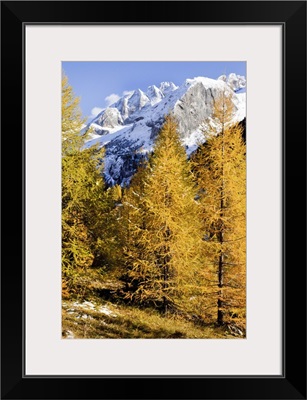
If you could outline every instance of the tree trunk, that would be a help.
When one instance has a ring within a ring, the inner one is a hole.
[[[167,285],[168,285],[169,273],[169,263],[170,261],[169,250],[168,246],[164,246],[164,250],[163,265],[163,290],[164,294],[166,293]],[[169,303],[165,295],[163,297],[163,311],[165,315],[168,311],[168,307]],[[168,241],[170,236],[170,232],[169,228],[167,228],[165,234],[166,241]]]
[[[222,252],[221,253],[219,257],[218,276],[218,286],[220,289],[218,292],[218,303],[217,301],[218,306],[218,310],[217,321],[218,325],[223,325],[223,303],[222,299],[223,291],[222,293],[223,283],[223,273],[224,275],[223,266],[223,260],[224,256]]]
[[[163,267],[163,279],[164,281],[163,286],[163,290],[164,294],[165,294],[167,285],[167,267],[165,264]],[[163,297],[163,313],[165,314],[167,313],[167,309],[168,303],[165,295]]]
[[[223,296],[224,274],[224,268],[223,270],[224,262],[223,244],[224,240],[224,224],[223,220],[224,200],[224,166],[223,162],[224,156],[224,119],[222,122],[222,135],[223,139],[222,144],[222,169],[221,173],[222,175],[220,203],[220,215],[221,221],[219,229],[220,229],[219,236],[219,240],[221,248],[219,257],[218,272],[218,286],[220,289],[218,292],[218,310],[217,321],[218,325],[223,325],[224,321],[223,302],[222,298]]]

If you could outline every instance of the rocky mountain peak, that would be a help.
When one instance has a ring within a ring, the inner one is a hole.
[[[173,82],[161,82],[159,88],[160,91],[165,95],[177,89],[178,89],[178,85],[177,87]]]
[[[246,87],[246,79],[244,76],[236,75],[235,73],[230,73],[227,77],[226,75],[222,75],[217,79],[224,81],[232,90],[236,92],[240,90],[241,89]]]
[[[148,87],[146,94],[150,100],[151,104],[153,105],[157,103],[163,99],[163,97],[165,97],[163,93],[157,86],[153,85],[152,85]]]
[[[163,124],[166,114],[172,114],[178,123],[178,127],[182,142],[186,149],[188,155],[192,153],[204,139],[203,130],[217,125],[212,116],[212,112],[215,100],[220,95],[226,92],[232,99],[234,106],[234,113],[231,122],[241,122],[245,117],[245,93],[236,92],[247,84],[245,78],[235,74],[229,74],[228,78],[224,75],[216,80],[204,77],[199,77],[188,79],[179,87],[171,82],[162,82],[159,86],[153,85],[149,86],[145,94],[140,88],[126,94],[115,103],[100,113],[90,124],[95,132],[87,145],[98,143],[106,148],[105,167],[105,179],[111,185],[117,183],[124,185],[128,184],[137,167],[139,160],[153,150],[155,139]]]

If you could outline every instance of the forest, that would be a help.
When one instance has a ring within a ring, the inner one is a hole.
[[[214,103],[213,116],[218,122],[218,128],[204,130],[204,141],[189,158],[179,138],[176,120],[172,115],[167,115],[155,142],[154,151],[141,161],[128,186],[106,185],[103,176],[105,149],[96,145],[86,147],[91,130],[81,131],[85,124],[80,107],[80,99],[76,97],[66,75],[62,79],[62,338],[151,338],[189,338],[233,338],[246,338],[246,146],[242,124],[230,124],[234,106],[229,95],[224,92]]]

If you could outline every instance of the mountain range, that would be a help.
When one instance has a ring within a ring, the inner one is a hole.
[[[147,88],[146,92],[139,89],[125,93],[118,101],[103,110],[89,123],[85,129],[92,128],[92,132],[86,145],[90,146],[96,143],[105,147],[105,158],[104,162],[105,180],[108,185],[120,184],[123,186],[128,185],[141,159],[147,156],[153,149],[155,140],[167,114],[172,114],[178,123],[178,128],[182,143],[185,147],[188,156],[195,151],[201,142],[205,142],[203,131],[210,128],[218,129],[218,124],[212,116],[213,107],[217,97],[224,93],[231,95],[234,106],[234,111],[231,123],[240,122],[246,118],[246,93],[241,91],[246,87],[246,78],[232,73],[227,76],[223,75],[216,79],[204,77],[197,77],[185,80],[180,87],[171,82],[162,82],[159,86],[152,85]]]

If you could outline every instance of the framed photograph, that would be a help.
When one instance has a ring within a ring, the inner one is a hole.
[[[197,399],[306,399],[306,39],[306,5],[305,1],[125,2],[26,2],[2,1],[1,6],[2,44],[2,194],[2,354],[2,399]]]

